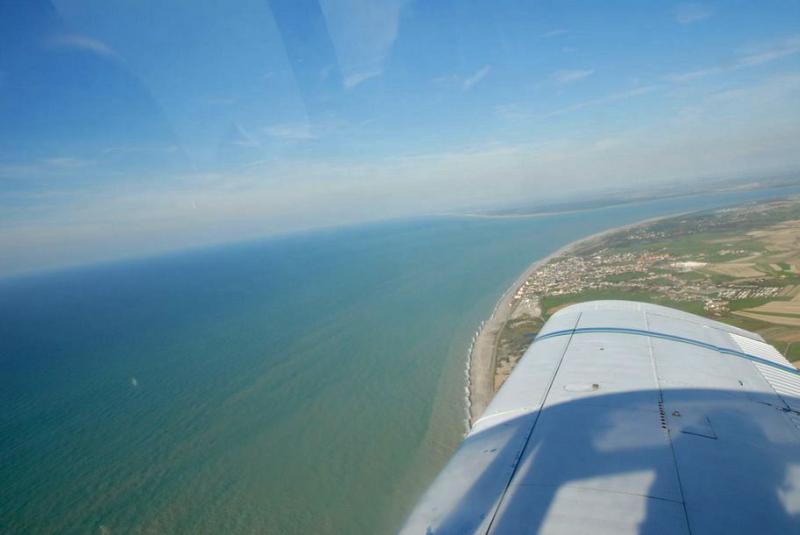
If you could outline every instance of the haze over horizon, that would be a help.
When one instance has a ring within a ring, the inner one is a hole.
[[[592,2],[531,3],[527,2],[418,2],[398,0],[247,1],[231,8],[208,0],[166,6],[147,1],[107,6],[107,2],[60,0],[0,3],[0,276],[255,237],[289,231],[547,199],[578,192],[715,177],[784,173],[800,168],[800,2],[615,3],[602,7]]]

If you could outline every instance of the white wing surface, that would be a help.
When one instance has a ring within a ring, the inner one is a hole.
[[[656,305],[622,301],[595,301],[565,308],[550,319],[468,436],[411,514],[401,534],[561,534],[694,533],[800,533],[800,377],[796,369],[758,335],[711,320]]]

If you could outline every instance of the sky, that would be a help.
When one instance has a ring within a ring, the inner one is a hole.
[[[0,276],[324,227],[387,219],[471,211],[632,186],[790,173],[800,170],[800,1],[671,3],[659,2],[328,0],[157,1],[151,0],[0,0]]]

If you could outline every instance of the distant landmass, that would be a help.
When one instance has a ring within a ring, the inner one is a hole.
[[[714,179],[684,183],[665,184],[659,187],[650,187],[645,190],[639,189],[616,189],[599,194],[595,193],[588,200],[584,194],[569,196],[557,201],[540,201],[515,205],[492,209],[482,209],[471,211],[468,215],[484,217],[528,217],[594,210],[654,200],[686,197],[704,194],[790,187],[800,185],[800,175],[795,173],[788,175],[741,179]]]

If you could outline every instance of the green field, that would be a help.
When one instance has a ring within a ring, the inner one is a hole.
[[[599,266],[606,274],[592,281],[590,268],[586,289],[568,294],[554,295],[545,293],[541,299],[544,320],[565,305],[591,300],[610,299],[634,300],[662,305],[705,316],[762,334],[766,340],[785,353],[790,360],[800,360],[800,338],[794,328],[733,314],[738,311],[746,311],[771,302],[790,300],[789,291],[775,290],[800,284],[800,274],[794,272],[800,262],[800,200],[795,198],[719,211],[711,211],[663,220],[641,227],[607,236],[603,240],[591,242],[574,254],[589,264],[594,257],[603,257],[603,263]],[[624,260],[632,257],[639,260],[635,269],[625,269]],[[707,265],[687,269],[678,263],[702,262]],[[798,317],[792,314],[773,313],[765,316],[782,317]],[[641,270],[642,261],[649,258],[656,258],[650,265],[645,261],[646,271]],[[796,225],[797,238],[793,233]]]
[[[557,310],[571,304],[594,300],[631,300],[657,304],[674,308],[696,314],[704,314],[703,302],[695,301],[678,301],[665,298],[649,292],[632,292],[616,290],[588,290],[577,294],[566,294],[554,296],[545,296],[542,302],[544,313],[547,319]]]

